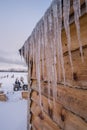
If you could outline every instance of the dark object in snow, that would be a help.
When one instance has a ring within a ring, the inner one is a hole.
[[[3,94],[4,92],[5,91],[0,91],[0,94]]]
[[[0,83],[0,88],[2,85],[2,83]]]
[[[18,84],[14,84],[13,90],[16,91],[22,90],[27,91],[28,89],[28,85],[26,84],[22,85]]]

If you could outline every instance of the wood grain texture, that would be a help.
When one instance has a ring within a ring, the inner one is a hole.
[[[59,129],[66,130],[87,130],[87,83],[87,28],[87,13],[80,17],[80,25],[81,41],[83,49],[83,54],[84,60],[83,64],[81,60],[81,55],[79,50],[79,46],[77,36],[75,23],[70,24],[71,45],[71,50],[73,66],[74,69],[72,73],[71,68],[68,52],[67,41],[66,35],[65,32],[64,28],[62,31],[62,41],[63,51],[64,65],[66,77],[66,85],[64,86],[62,70],[62,68],[60,68],[61,76],[61,80],[57,82],[57,98],[54,106],[53,97],[53,84],[51,84],[50,89],[51,95],[48,95],[48,88],[47,73],[46,64],[46,60],[44,57],[44,64],[45,62],[44,69],[44,75],[43,77],[42,70],[42,59],[40,60],[41,64],[41,71],[40,69],[41,75],[41,85],[42,95],[42,99],[43,113],[41,110],[39,101],[40,99],[39,95],[37,82],[36,75],[36,63],[34,63],[32,67],[33,67],[31,79],[31,90],[32,90],[30,95],[31,105],[30,104],[31,110],[31,117],[32,129],[35,130],[61,130]],[[57,75],[57,79],[58,77],[58,61],[57,59],[56,69]],[[73,11],[72,6],[71,8],[71,14]],[[81,3],[85,2],[83,1],[85,0],[81,0]],[[50,100],[50,104],[49,102]]]
[[[85,130],[87,129],[87,123],[82,119],[68,110],[61,104],[57,102],[56,102],[54,107],[53,102],[54,101],[50,100],[50,104],[48,103],[48,99],[44,96],[42,96],[43,102],[43,109],[52,120],[59,125],[60,128],[66,130],[78,130],[76,129],[80,130],[84,129]],[[37,99],[39,98],[38,95],[37,96],[33,98],[33,104],[31,108],[32,112],[34,115],[35,116],[36,116],[40,115],[41,111],[41,110],[38,104],[38,100]],[[49,123],[49,120],[48,121]]]

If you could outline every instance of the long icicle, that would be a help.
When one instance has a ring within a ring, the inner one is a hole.
[[[55,10],[56,8],[55,13],[57,17],[57,33],[58,39],[57,40],[57,44],[59,55],[59,57],[62,69],[63,76],[64,82],[64,87],[65,85],[65,71],[64,64],[63,53],[62,42],[61,37],[62,23],[62,1],[60,0],[58,2],[57,0],[54,4],[54,8]]]
[[[21,61],[23,56],[23,51],[24,45],[21,50]]]
[[[33,58],[34,62],[33,60],[35,69],[36,79],[37,77],[37,41],[36,36],[37,38],[36,33],[36,29],[34,29],[34,36],[33,34],[34,42],[34,51],[33,49],[34,53],[34,56],[33,54],[34,58],[34,60]]]
[[[58,49],[57,46],[57,39],[58,35],[56,31],[57,27],[57,17],[58,19],[57,15],[57,11],[55,15],[55,8],[52,7],[54,6],[51,6],[49,18],[50,24],[49,23],[50,27],[49,33],[50,31],[49,37],[50,41],[50,45],[51,51],[50,49],[51,55],[51,67],[52,73],[51,71],[52,75],[52,80],[51,78],[52,82],[52,85],[53,89],[52,87],[53,93],[53,106],[55,110],[56,107],[57,94],[57,72],[56,68],[57,62],[57,56],[61,55],[60,54],[60,52],[56,49]],[[56,120],[57,121],[56,115],[54,113],[53,117],[55,121]],[[60,69],[58,70],[59,72],[58,71],[59,76],[59,79],[58,80],[60,80]],[[60,58],[58,58],[59,63],[58,61],[59,68],[60,66]]]
[[[38,78],[37,76],[38,80],[39,91],[40,101],[40,105],[42,112],[43,110],[42,103],[41,90],[41,81],[40,83],[41,77],[40,79],[41,75],[40,73],[41,69],[40,58],[40,52],[41,46],[40,48],[41,40],[40,34],[41,32],[40,33],[41,26],[39,30],[38,28],[38,50],[37,48],[38,55],[38,59],[37,57],[38,63],[37,69],[38,73]]]
[[[52,11],[50,8],[50,12],[48,17],[49,25],[49,35],[50,49],[50,59],[53,59],[51,61],[51,65],[50,70],[50,72],[52,68],[52,85],[54,86],[53,89],[53,97],[54,105],[57,98],[57,79],[56,66],[56,49],[54,39],[54,35],[53,31],[54,33],[53,28],[54,30],[53,23],[53,18]]]
[[[42,65],[42,71],[43,81],[44,79],[44,62],[45,58],[44,49],[44,23],[42,21],[41,32],[41,38],[42,48],[41,53]]]
[[[74,15],[75,21],[77,33],[78,41],[80,49],[81,57],[83,63],[84,60],[83,55],[82,42],[81,44],[80,33],[80,27],[79,18],[81,14],[80,9],[80,0],[75,0],[73,1]]]
[[[24,58],[26,62],[27,60],[27,41],[25,41],[24,48]]]
[[[28,69],[30,66],[29,67],[30,62],[30,43],[28,38],[28,55],[27,59],[28,63]],[[30,70],[29,69],[29,71],[30,71]]]
[[[41,87],[40,80],[40,39],[38,31],[40,31],[37,29],[39,28],[35,29],[35,38],[36,44],[35,42],[36,46],[36,73],[37,83],[39,91],[39,102],[41,109],[41,111],[43,111],[42,106],[41,91]]]
[[[65,30],[67,38],[68,44],[67,43],[68,47],[69,56],[71,67],[72,73],[73,75],[73,65],[72,61],[71,48],[71,39],[70,32],[69,21],[70,7],[70,0],[65,0],[67,1],[63,1],[63,10],[64,24]]]
[[[26,61],[28,66],[28,40],[27,42],[27,47],[26,52],[27,50],[27,55],[26,58],[27,56]]]
[[[58,45],[58,29],[57,31],[58,25],[58,16],[57,9],[57,5],[56,0],[52,7],[53,13],[54,27],[54,31],[55,29],[54,34],[54,43],[56,43],[57,56],[58,60],[58,82],[62,81],[61,80],[61,70],[60,72],[61,68],[60,70],[61,63],[60,58],[60,51]]]
[[[34,38],[34,33],[33,31],[32,42],[33,46],[32,44],[33,54],[32,58],[33,56],[33,65],[35,62],[35,45],[34,47],[35,43]]]
[[[44,33],[45,37],[44,35],[45,40],[44,38],[45,42],[45,61],[47,73],[48,87],[48,102],[50,106],[50,98],[49,100],[50,94],[50,76],[51,78],[50,71],[51,70],[50,67],[51,63],[50,62],[50,56],[49,58],[50,54],[50,52],[49,48],[50,50],[49,45],[48,34],[49,36],[48,27],[48,17],[47,13],[44,17]]]
[[[58,35],[59,39],[58,37],[59,43],[60,54],[61,60],[62,72],[63,72],[64,84],[65,86],[65,73],[64,62],[63,53],[62,42],[61,38],[62,24],[62,2],[63,1],[59,0],[58,7],[58,13],[59,11],[58,16],[58,28],[59,32],[58,30]]]

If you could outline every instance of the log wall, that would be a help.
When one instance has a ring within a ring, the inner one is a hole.
[[[55,35],[54,35],[58,28],[54,28],[54,24],[57,22],[52,22],[54,18],[51,8],[54,3],[57,2],[57,8],[59,7],[58,2],[60,1],[54,0],[51,5],[45,13],[44,17],[38,22],[30,37],[26,40],[24,45],[20,51],[20,54],[23,55],[28,65],[28,68],[29,91],[28,95],[24,94],[26,93],[22,93],[23,98],[28,98],[28,126],[27,130],[87,130],[87,20],[86,3],[85,5],[86,0],[80,0],[81,15],[79,19],[80,25],[80,37],[82,45],[83,54],[83,58],[84,60],[82,63],[80,49],[77,36],[77,31],[76,26],[74,20],[74,13],[75,13],[72,6],[73,4],[73,0],[70,1],[70,16],[69,14],[70,20],[70,26],[71,48],[70,52],[71,51],[73,67],[73,71],[72,72],[71,66],[68,47],[67,38],[66,33],[64,27],[64,22],[62,17],[62,38],[60,34],[60,38],[62,39],[63,57],[64,61],[65,77],[65,84],[64,81],[64,76],[62,70],[63,69],[60,65],[60,79],[58,79],[59,70],[58,62],[60,62],[60,58],[58,59],[59,54],[55,54],[56,58],[56,62],[52,62],[51,60],[47,59],[50,56],[45,56],[49,53],[44,52],[49,49],[51,53],[52,50],[48,48],[49,44],[52,49],[51,44],[52,46],[53,40],[55,40],[55,44],[53,45],[56,45],[56,40]],[[50,68],[54,67],[57,73],[55,77],[57,76],[57,79],[55,84],[53,84],[53,78],[48,81],[49,75],[47,78],[47,72],[48,67],[47,67],[46,63],[50,63],[50,61],[52,65]],[[39,91],[40,90],[38,82],[39,82],[38,77],[35,75],[40,74],[40,79],[41,79],[40,83],[41,89],[41,95],[40,94]],[[45,30],[45,19],[47,23],[47,32],[41,30]],[[43,59],[44,59],[44,76],[42,71],[43,70],[42,63]],[[40,73],[36,73],[36,68],[39,64],[38,71],[40,68]],[[48,41],[44,41],[45,47],[42,47],[42,39],[46,40]],[[49,93],[48,90],[48,83],[50,80]],[[44,58],[41,60],[42,54],[45,54]],[[57,46],[55,47],[54,47],[57,53],[58,46]],[[50,19],[49,14],[51,14],[51,19],[52,21],[50,22],[49,17]],[[51,30],[48,28],[50,28],[50,24],[52,25]],[[47,37],[45,37],[45,32],[47,35]],[[63,10],[63,4],[61,9]],[[42,52],[43,48],[45,48],[44,51],[43,51]],[[38,65],[36,67],[36,61]],[[41,101],[40,103],[40,96],[41,96]],[[41,54],[41,56],[38,55]],[[46,61],[49,60],[49,62]],[[41,38],[44,37],[46,38]]]
[[[67,46],[67,42],[65,32],[63,29],[62,34],[63,51],[65,67],[66,79],[66,85],[64,85],[63,80],[63,76],[61,71],[61,79],[60,83],[57,83],[57,98],[54,106],[53,97],[53,84],[51,84],[50,89],[50,95],[48,95],[48,90],[47,86],[48,86],[47,78],[47,74],[46,67],[45,68],[45,79],[42,78],[41,80],[42,102],[43,112],[41,109],[39,102],[40,97],[39,96],[38,88],[36,78],[35,64],[33,64],[32,74],[31,79],[32,83],[31,84],[30,101],[31,99],[30,108],[31,114],[30,121],[32,125],[31,124],[31,129],[34,130],[49,130],[47,129],[54,130],[87,130],[87,84],[87,29],[86,31],[87,25],[87,14],[85,14],[80,18],[81,32],[81,39],[83,48],[84,62],[81,61],[81,55],[79,49],[79,47],[76,34],[75,24],[73,22],[70,26],[71,32],[71,47],[74,70],[73,74],[72,75],[71,69],[68,52]],[[58,66],[56,66],[57,70],[58,72]]]

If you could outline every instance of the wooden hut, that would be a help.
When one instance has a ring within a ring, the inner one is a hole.
[[[70,0],[72,1],[66,0],[54,0],[39,22],[37,24],[31,35],[25,42],[23,46],[20,50],[20,54],[24,57],[28,66],[28,80],[29,84],[28,105],[28,126],[27,130],[83,130],[87,130],[87,0]]]

